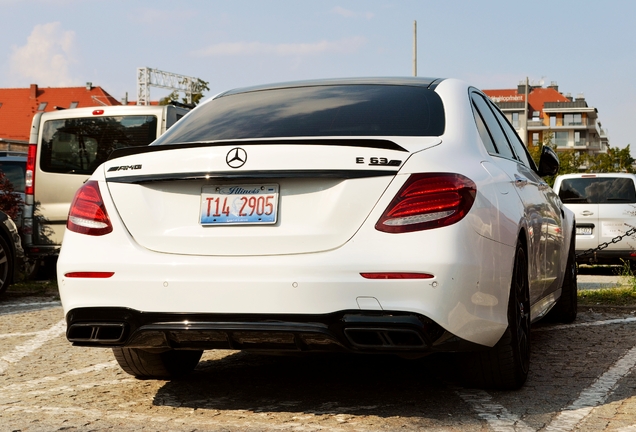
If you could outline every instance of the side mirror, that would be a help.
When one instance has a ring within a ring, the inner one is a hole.
[[[539,163],[538,172],[539,176],[543,177],[556,175],[558,172],[560,163],[557,155],[553,149],[548,146],[543,145]]]

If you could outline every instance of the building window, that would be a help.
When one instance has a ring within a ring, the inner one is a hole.
[[[44,111],[46,109],[48,102],[41,102],[39,105],[37,110],[40,111]]]
[[[564,126],[573,126],[582,125],[582,114],[578,113],[579,114],[564,114]]]
[[[575,131],[574,134],[574,144],[577,145],[585,145],[586,143],[586,132],[584,131]]]
[[[72,108],[77,108],[79,103],[80,102],[74,102],[76,101],[72,102],[71,103],[69,108],[74,109]]]
[[[554,132],[554,142],[557,146],[558,147],[566,147],[568,144],[568,132],[566,131],[556,131],[558,132]]]
[[[512,119],[511,123],[514,128],[517,129],[519,128],[519,114],[520,113],[514,112],[512,114]]]
[[[550,115],[550,127],[555,127],[556,125],[556,116],[554,115]]]
[[[536,132],[532,134],[532,144],[536,146],[539,142],[539,133],[536,133]]]

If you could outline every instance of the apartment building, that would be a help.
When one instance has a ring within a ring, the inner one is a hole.
[[[552,141],[557,147],[557,151],[571,150],[591,154],[606,153],[609,147],[609,140],[598,119],[598,112],[596,108],[590,107],[582,94],[577,95],[574,99],[570,94],[561,94],[555,81],[548,86],[532,85],[522,82],[515,89],[483,90],[499,107],[503,111],[526,145],[535,145],[545,137],[547,133],[552,133]]]

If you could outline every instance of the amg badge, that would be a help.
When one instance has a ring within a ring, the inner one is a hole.
[[[138,164],[136,165],[131,165],[117,166],[111,167],[106,171],[109,172],[117,171],[130,170],[137,170],[142,168],[142,164]]]

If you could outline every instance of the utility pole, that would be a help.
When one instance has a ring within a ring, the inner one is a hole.
[[[526,77],[525,83],[525,87],[524,110],[525,114],[524,117],[523,138],[523,142],[526,147],[528,147],[529,142],[528,137],[528,109],[529,105],[528,102],[529,86],[529,82],[528,77]]]
[[[413,76],[416,77],[417,75],[417,21],[415,20],[413,24]]]

